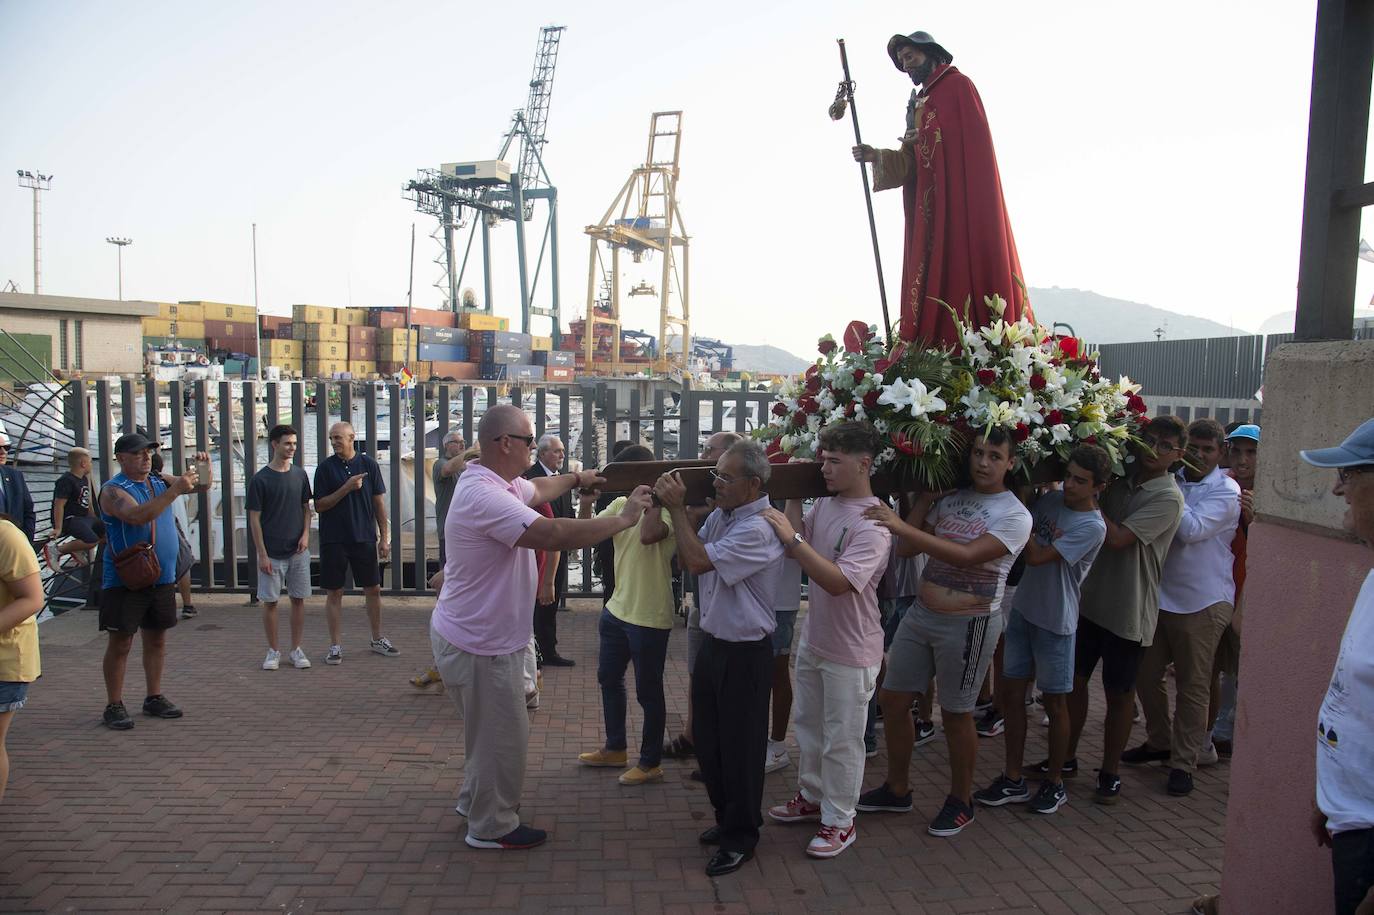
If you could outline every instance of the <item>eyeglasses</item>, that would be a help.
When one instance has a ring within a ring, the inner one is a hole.
[[[708,472],[714,482],[717,480],[724,485],[730,485],[739,481],[739,479],[723,473],[719,472],[711,468]],[[744,478],[749,478],[754,475],[746,474]]]
[[[1369,472],[1374,471],[1374,465],[1358,465],[1354,466],[1337,468],[1339,482],[1342,484],[1348,483],[1351,477]]]
[[[1144,446],[1157,453],[1168,453],[1179,450],[1183,447],[1175,443],[1164,445],[1157,439],[1149,436],[1141,436],[1140,441]]]
[[[497,438],[508,438],[522,441],[527,447],[532,447],[535,440],[535,435],[520,435],[507,433]]]

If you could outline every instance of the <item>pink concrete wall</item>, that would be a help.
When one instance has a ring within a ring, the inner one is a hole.
[[[1223,910],[1230,913],[1328,915],[1333,909],[1329,850],[1317,847],[1307,825],[1314,802],[1316,716],[1324,696],[1349,611],[1374,559],[1368,547],[1271,523],[1251,526],[1244,603],[1240,688],[1227,817],[1222,886]]]

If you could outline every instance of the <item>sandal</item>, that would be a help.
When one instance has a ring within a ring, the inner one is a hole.
[[[695,757],[695,748],[693,743],[683,735],[679,735],[665,745],[662,752],[662,757],[670,759],[688,759]]]
[[[422,673],[410,679],[408,683],[417,688],[423,689],[437,682],[442,682],[442,678],[435,668],[430,668]]]

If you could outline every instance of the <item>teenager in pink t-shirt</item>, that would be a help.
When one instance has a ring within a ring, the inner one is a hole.
[[[882,503],[871,493],[870,472],[882,439],[870,423],[842,422],[826,427],[820,435],[822,474],[833,497],[818,500],[797,532],[801,503],[790,503],[788,515],[770,508],[765,515],[792,558],[799,563],[810,579],[809,606],[796,659],[795,724],[800,753],[798,794],[788,803],[770,808],[770,817],[783,823],[820,819],[822,826],[807,846],[809,856],[826,858],[838,855],[856,840],[855,808],[862,782],[865,757],[863,739],[867,710],[883,655],[883,637],[875,589],[887,565],[891,536],[886,529],[864,517],[866,509]]]

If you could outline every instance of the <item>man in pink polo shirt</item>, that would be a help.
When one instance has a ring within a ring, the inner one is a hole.
[[[648,486],[635,490],[621,515],[585,520],[544,517],[533,508],[577,488],[588,489],[606,481],[594,471],[553,475],[534,480],[523,479],[535,438],[528,415],[509,404],[491,407],[479,422],[480,463],[470,463],[459,481],[445,524],[446,554],[443,583],[430,627],[435,663],[464,723],[465,775],[456,810],[469,819],[465,842],[474,848],[523,849],[543,844],[547,832],[521,824],[517,813],[523,782],[528,738],[524,662],[532,631],[531,613],[536,590],[536,550],[570,550],[593,545],[635,525],[652,501]]]

